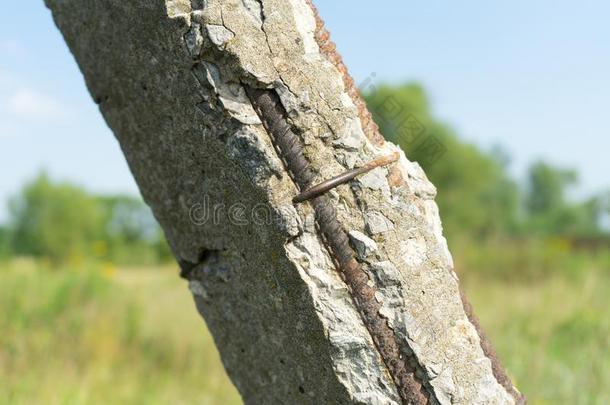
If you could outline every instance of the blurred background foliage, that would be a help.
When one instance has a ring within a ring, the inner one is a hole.
[[[582,199],[573,198],[572,190],[578,183],[578,174],[573,170],[555,166],[543,161],[532,162],[523,184],[511,177],[509,170],[510,157],[499,145],[487,151],[462,140],[451,127],[432,116],[425,90],[419,84],[407,84],[399,86],[382,85],[370,87],[365,98],[381,131],[387,139],[401,146],[409,159],[419,163],[438,190],[437,199],[445,233],[455,257],[457,269],[464,277],[471,275],[486,276],[513,281],[538,279],[552,275],[581,273],[588,270],[587,265],[592,261],[608,267],[607,255],[610,244],[610,229],[607,222],[610,217],[609,192]]]
[[[170,261],[171,253],[149,208],[139,198],[121,195],[115,196],[96,196],[73,184],[52,181],[44,172],[23,187],[22,191],[9,202],[10,221],[0,234],[5,255],[28,256],[50,261],[56,265],[79,262],[92,259],[112,262],[120,265],[139,264],[156,264]]]
[[[55,180],[42,172],[9,201],[9,220],[0,227],[0,309],[5,316],[0,317],[0,402],[19,403],[239,403],[239,396],[226,377],[210,337],[197,314],[171,260],[171,253],[151,212],[140,199],[124,195],[106,196],[93,194],[76,185]],[[438,189],[437,201],[458,274],[512,377],[534,404],[609,404],[610,393],[605,384],[610,380],[610,304],[606,297],[610,282],[610,193],[575,199],[571,190],[578,182],[577,172],[541,161],[532,163],[526,181],[518,182],[509,174],[510,156],[499,146],[487,151],[462,140],[450,126],[433,116],[425,90],[418,84],[368,86],[364,95],[385,137],[401,146],[411,160],[418,162]]]

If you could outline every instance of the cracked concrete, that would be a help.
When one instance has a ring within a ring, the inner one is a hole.
[[[199,264],[202,250],[217,252],[190,271],[189,288],[217,343],[225,368],[247,403],[361,403],[384,404],[400,402],[396,388],[313,224],[311,207],[305,204],[294,207],[289,202],[297,192],[240,84],[276,90],[304,144],[305,153],[320,180],[330,178],[371,159],[398,150],[393,144],[376,144],[365,136],[356,105],[347,93],[341,74],[322,52],[315,38],[316,18],[305,0],[152,0],[148,2],[126,2],[118,0],[46,0],[78,63],[93,97],[105,100],[99,108],[119,141],[146,202],[152,207],[178,260]],[[361,256],[382,305],[382,313],[419,366],[420,375],[440,404],[511,404],[516,402],[494,377],[489,359],[483,353],[478,333],[465,314],[434,198],[436,191],[419,166],[401,154],[401,160],[390,169],[378,169],[328,194],[337,207],[340,222],[362,242]],[[209,221],[192,220],[193,206],[208,201]]]

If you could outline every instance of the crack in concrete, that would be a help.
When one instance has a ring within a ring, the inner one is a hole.
[[[315,34],[321,54],[326,56],[341,74],[345,88],[359,112],[360,120],[364,131],[371,142],[377,145],[383,144],[383,138],[379,139],[381,136],[357,90],[331,40],[311,2],[307,0],[307,3],[313,8],[317,26]],[[407,343],[407,347],[401,350],[403,354],[409,353],[406,363],[413,369],[413,374],[421,385],[426,387],[429,396],[434,397],[434,388],[429,384],[428,375],[418,359],[416,353],[409,348]],[[495,357],[489,354],[489,350],[485,350],[488,344],[476,324],[471,318],[471,313],[466,309],[468,317],[479,333],[481,344],[486,356],[492,360],[494,376],[508,392],[516,398],[514,388],[507,378],[502,378],[501,373],[497,372],[499,363]],[[264,4],[261,0],[252,0],[260,5],[260,30],[264,34],[266,46],[273,57],[277,56],[270,44],[270,38],[265,26],[266,19]],[[295,99],[299,99],[274,63],[272,63],[273,68],[277,75],[278,81],[274,87],[282,85]],[[332,105],[322,94],[318,94],[318,99],[324,102],[327,108],[336,111],[341,109]],[[329,122],[324,114],[318,113],[325,123],[330,131],[334,133],[334,126]],[[220,8],[220,17],[222,26],[235,35],[227,26],[222,8]],[[433,261],[428,250],[424,252],[427,261]],[[251,8],[242,0],[243,6],[251,12]],[[354,193],[354,201],[359,201],[358,196]],[[429,242],[428,234],[423,237]],[[391,320],[384,316],[389,325]],[[370,272],[366,271],[367,276],[371,278]],[[285,109],[289,107],[282,102]],[[372,295],[377,299],[377,294]],[[402,391],[403,400],[405,395]]]

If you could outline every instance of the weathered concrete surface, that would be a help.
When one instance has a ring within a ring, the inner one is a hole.
[[[363,132],[356,107],[346,91],[339,70],[321,53],[315,38],[316,21],[305,0],[46,0],[82,71],[90,91],[120,143],[146,202],[150,205],[188,279],[191,292],[218,345],[225,367],[247,403],[399,403],[396,388],[319,236],[308,203],[293,207],[290,201],[298,191],[287,174],[240,83],[276,89],[306,147],[306,154],[322,180],[396,149],[391,143],[376,147]],[[483,352],[477,332],[465,314],[436,207],[435,190],[417,165],[403,157],[391,170],[383,167],[330,193],[345,228],[377,291],[385,315],[401,341],[415,354],[422,378],[433,392],[432,401],[445,404],[515,403],[493,375],[490,361]]]

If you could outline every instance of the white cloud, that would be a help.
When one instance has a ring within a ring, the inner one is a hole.
[[[8,98],[5,105],[8,112],[12,115],[21,118],[33,119],[37,120],[42,119],[53,119],[60,118],[65,116],[68,108],[59,100],[28,87],[22,87],[15,90]]]
[[[0,71],[0,138],[13,137],[24,134],[33,133],[35,127],[42,125],[52,126],[58,124],[65,123],[74,113],[73,108],[59,99],[53,96],[36,89]]]

